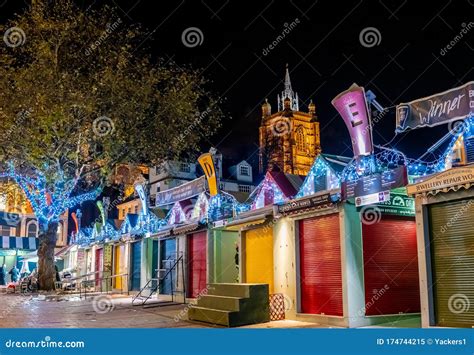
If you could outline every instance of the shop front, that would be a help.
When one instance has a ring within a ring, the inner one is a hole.
[[[211,269],[209,275],[212,283],[239,283],[239,232],[235,230],[225,230],[223,224],[218,223],[213,225],[216,227],[210,231],[213,240],[210,243],[209,253],[211,260],[209,264]]]
[[[357,327],[416,317],[419,311],[417,259],[413,201],[406,196],[401,200],[394,194],[395,203],[403,203],[409,206],[397,215],[389,200],[383,206],[372,205],[357,209],[353,201],[340,202],[340,190],[320,192],[275,206],[276,223],[274,229],[275,293],[282,293],[285,298],[287,319],[304,320],[332,326]]]
[[[113,275],[115,276],[113,279],[113,288],[121,291],[128,289],[126,287],[127,278],[124,274],[126,274],[127,266],[126,259],[127,261],[127,245],[124,243],[117,243],[112,245],[113,251]],[[119,276],[123,275],[125,276]]]
[[[143,243],[142,238],[134,241],[130,242],[130,269],[129,276],[130,280],[129,291],[139,291],[141,288],[141,283],[142,261],[142,255]]]
[[[261,283],[269,285],[269,293],[272,294],[274,290],[274,269],[273,246],[273,223],[272,221],[273,209],[272,205],[266,207],[241,213],[238,217],[226,225],[224,231],[229,232],[233,232],[238,231],[240,236],[240,245],[237,245],[239,257],[239,279],[244,283]],[[236,250],[236,246],[229,245],[231,256]],[[232,265],[228,259],[227,264]],[[235,264],[235,253],[234,255],[234,266]]]
[[[456,167],[428,177],[407,187],[408,193],[415,196],[420,280],[422,327],[457,327],[470,328],[474,326],[474,191],[474,166],[470,165],[462,167]]]
[[[344,294],[342,253],[344,240],[341,232],[344,228],[344,215],[340,206],[333,201],[338,200],[338,191],[324,191],[313,195],[293,200],[275,207],[276,224],[274,229],[275,293],[283,293],[285,300],[286,318],[318,322],[325,325],[347,326],[344,317]]]

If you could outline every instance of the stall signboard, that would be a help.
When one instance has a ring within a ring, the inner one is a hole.
[[[402,132],[408,129],[414,129],[427,126],[431,127],[457,120],[465,119],[474,113],[474,80],[459,87],[427,97],[397,105],[396,114],[396,132]]]
[[[383,172],[360,177],[360,178],[354,181],[349,181],[343,182],[341,187],[342,199],[345,200],[352,198],[365,197],[370,196],[370,199],[375,199],[375,194],[396,188],[405,186],[408,184],[407,171],[405,166],[401,166],[396,168],[387,170]],[[374,201],[378,203],[383,201]]]
[[[158,206],[169,205],[179,201],[185,200],[198,195],[206,190],[206,185],[205,187],[206,180],[205,175],[201,177],[196,179],[189,182],[183,184],[177,187],[160,192],[156,194],[155,204]]]
[[[290,201],[281,205],[276,205],[276,214],[285,215],[289,214],[303,210],[314,208],[322,208],[332,206],[334,199],[329,192],[324,194],[318,195],[296,200]]]
[[[381,213],[389,215],[405,216],[414,217],[415,215],[415,200],[412,198],[407,196],[406,194],[391,192],[389,197],[386,201],[379,203],[375,203],[374,207],[378,209]]]
[[[421,181],[411,185],[407,185],[407,194],[412,195],[422,193],[434,190],[440,190],[458,185],[470,184],[474,184],[474,166],[466,166],[464,167],[454,168],[428,177]]]
[[[389,190],[387,191],[383,191],[370,194],[356,197],[355,199],[355,203],[356,207],[384,202],[388,201],[390,198],[390,192]]]

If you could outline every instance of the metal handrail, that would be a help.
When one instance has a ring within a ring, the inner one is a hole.
[[[104,277],[104,276],[101,277],[88,280],[83,280],[80,284],[80,289],[79,287],[80,294],[80,298],[82,298],[82,291],[84,291],[84,298],[87,298],[87,292],[88,286],[84,285],[85,282],[93,282],[94,284],[94,291],[97,292],[95,289],[97,287],[96,285],[98,281],[100,285],[100,291],[98,292],[102,293],[103,292],[102,285],[105,280],[107,285],[108,284],[112,285],[112,280],[120,277],[122,281],[120,291],[121,294],[123,294],[124,288],[124,284],[123,280],[124,276],[128,281],[128,273],[121,273],[123,274],[109,275]],[[107,286],[106,292],[105,290],[106,293],[113,292],[113,287],[110,287],[110,290]],[[129,294],[129,291],[127,286],[127,294]],[[100,272],[96,272],[93,274],[102,273]]]
[[[136,300],[140,297],[142,293],[145,289],[149,288],[148,285],[154,281],[158,281],[157,282],[156,286],[152,287],[150,287],[151,291],[145,298],[141,304],[142,305],[144,305],[159,288],[161,284],[161,281],[165,280],[168,275],[172,276],[171,277],[171,292],[172,302],[174,302],[173,278],[173,273],[172,272],[177,266],[179,262],[183,260],[183,255],[181,255],[175,261],[172,267],[168,269],[164,276],[160,278],[153,278],[149,279],[145,285],[139,292],[132,300],[132,306]],[[184,265],[183,267],[183,272],[184,270]],[[183,287],[184,289],[184,285],[183,283]]]

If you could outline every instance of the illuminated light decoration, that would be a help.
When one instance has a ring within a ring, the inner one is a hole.
[[[294,197],[297,198],[308,196],[313,194],[319,191],[315,191],[315,182],[317,178],[324,177],[327,179],[328,184],[327,189],[329,190],[334,189],[340,187],[340,179],[337,173],[333,171],[333,170],[323,157],[320,154],[315,160],[297,195]]]
[[[250,210],[258,209],[273,204],[280,204],[292,198],[299,191],[290,192],[287,187],[287,190],[285,194],[277,181],[278,180],[282,184],[291,185],[286,174],[279,172],[272,172],[268,171],[263,180],[250,195],[246,203],[250,205]],[[290,188],[294,190],[294,187]]]
[[[229,218],[233,216],[237,202],[237,200],[231,195],[221,190],[217,195],[211,197],[209,201],[208,218],[209,221],[215,221]]]
[[[92,235],[92,228],[90,227],[86,227],[80,229],[77,235],[77,238],[75,244],[79,245],[84,246],[91,244],[93,242]]]
[[[209,198],[206,192],[202,192],[197,198],[192,211],[191,218],[192,220],[196,220],[204,224],[207,219],[208,212],[209,208]]]
[[[94,200],[99,196],[101,189],[95,189],[89,192],[80,195],[72,196],[73,191],[76,187],[77,181],[73,179],[65,180],[62,174],[56,177],[54,184],[48,189],[45,176],[37,171],[34,172],[36,176],[32,177],[16,173],[14,164],[10,161],[7,171],[0,173],[0,178],[12,178],[24,192],[40,224],[45,227],[52,222],[58,222],[62,214],[68,209],[79,205],[85,201]]]
[[[173,206],[167,215],[168,225],[173,225],[185,222],[188,218],[191,215],[193,206],[192,207],[192,203],[189,199],[184,201],[179,201],[174,203]]]

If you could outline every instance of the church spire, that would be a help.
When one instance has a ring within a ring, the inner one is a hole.
[[[288,64],[286,64],[286,68],[284,84],[284,89],[281,94],[281,95],[282,96],[278,95],[278,109],[279,111],[283,111],[285,107],[284,106],[285,99],[289,98],[290,102],[290,107],[292,111],[299,111],[299,106],[298,97],[297,93],[294,92],[291,85],[290,75],[289,73]]]

